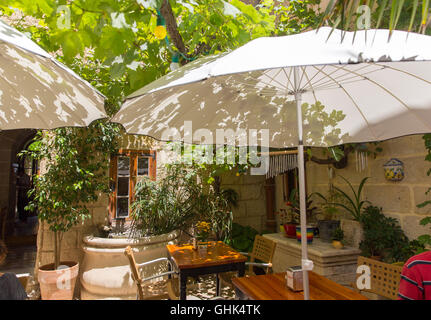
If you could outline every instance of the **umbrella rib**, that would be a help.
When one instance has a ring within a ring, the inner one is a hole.
[[[353,77],[350,73],[346,73],[342,75],[337,77],[332,77],[335,79],[339,81],[342,81],[344,84],[348,82],[345,81],[352,79],[359,78],[359,79],[355,81],[362,81],[364,76],[365,75],[383,70],[385,68],[381,68],[379,69],[373,70],[363,73],[359,74],[359,76],[357,75],[353,75]],[[320,84],[319,84],[318,88],[319,87],[326,85],[324,84],[331,83],[331,79]],[[351,77],[340,80],[342,78],[349,75]],[[365,68],[361,68],[356,70],[354,71],[356,72]]]
[[[290,71],[288,76],[287,73],[285,69],[286,68],[282,68],[284,72],[287,77],[289,83],[292,87],[292,91],[295,91],[296,89],[293,82],[291,82],[291,76],[294,68],[292,67],[291,66]]]
[[[300,83],[301,84],[304,77],[304,74],[305,73],[303,72],[300,79],[299,84],[300,87]],[[304,71],[305,69],[305,67],[303,66],[300,68]]]
[[[364,78],[364,79],[369,81],[376,85],[386,92],[391,96],[398,101],[409,111],[411,111],[416,118],[425,125],[425,127],[429,128],[431,131],[431,125],[427,124],[426,122],[422,120],[422,118],[417,115],[415,111],[410,108],[407,104],[394,94],[383,86],[377,82],[369,78],[365,77]],[[344,67],[336,67],[347,71]]]
[[[388,68],[394,71],[397,71],[413,77],[417,79],[427,83],[427,84],[431,84],[431,81],[429,81],[416,75],[406,71],[396,68],[393,67],[388,65],[384,65],[376,63],[368,63],[370,64],[374,64],[382,67],[383,69]]]
[[[372,129],[369,122],[357,104],[353,98],[344,87],[344,86],[339,83],[338,81],[333,79],[334,82],[340,86],[340,87],[345,93],[352,102],[356,108],[363,118],[367,125],[367,127],[372,134],[375,138],[377,141],[378,139],[376,135]],[[331,78],[331,76],[326,74],[325,72],[321,71],[324,74],[330,78]],[[320,69],[315,66],[312,66],[318,70]]]
[[[311,82],[321,71],[317,72],[305,85],[304,88],[306,88]],[[325,65],[323,65],[322,70],[327,66]],[[323,79],[324,78],[320,79],[316,82],[317,83]]]
[[[341,74],[341,75],[333,77],[333,79],[339,80],[341,78],[346,76],[346,74]],[[354,71],[359,71],[368,67],[370,66],[368,65],[366,65],[362,67]],[[320,86],[331,82],[331,80],[327,80],[320,84],[318,85]],[[324,77],[318,80],[318,81],[314,83],[315,87],[317,87],[316,84],[325,79]],[[340,70],[335,70],[335,71],[330,73],[329,75],[331,76],[332,75],[338,71]],[[379,70],[373,70],[368,72],[366,73],[369,73],[374,72]],[[351,78],[358,77],[356,76],[355,76]],[[343,81],[346,80],[345,78]]]
[[[270,80],[277,83],[281,86],[283,87],[286,85],[282,83],[275,79],[275,77],[276,77],[280,74],[283,69],[284,71],[284,68],[280,68],[280,69],[277,74],[273,77],[271,77],[264,72],[263,74],[267,76]],[[270,84],[272,83],[267,84],[270,86],[272,86],[274,86]],[[264,84],[266,84],[265,82]]]
[[[315,99],[315,103],[317,103],[317,98],[315,94],[315,91],[313,85],[310,80],[307,74],[306,73],[306,67],[301,67],[303,71],[303,76],[304,74],[309,84],[309,86],[313,95],[314,99]]]

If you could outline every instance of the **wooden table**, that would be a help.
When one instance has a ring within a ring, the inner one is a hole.
[[[180,300],[186,300],[186,289],[187,277],[190,276],[194,277],[196,276],[208,274],[217,274],[217,295],[219,295],[219,282],[218,273],[233,271],[237,271],[239,277],[243,277],[245,273],[245,263],[248,259],[222,242],[217,242],[213,241],[208,243],[208,247],[204,249],[193,250],[192,245],[184,245],[180,246],[176,245],[167,245],[169,257],[179,272],[180,292]]]
[[[244,300],[248,299],[253,300],[304,300],[303,291],[295,292],[288,288],[285,277],[286,273],[279,273],[238,278],[234,278],[233,282],[236,294],[239,299]],[[366,297],[318,274],[310,271],[309,276],[310,300],[369,300]]]

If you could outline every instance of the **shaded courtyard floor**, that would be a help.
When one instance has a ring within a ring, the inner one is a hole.
[[[33,275],[36,258],[37,249],[36,245],[23,245],[21,246],[8,247],[8,253],[4,262],[4,264],[0,265],[0,272],[4,273],[9,272],[17,274],[29,273]]]
[[[17,274],[27,274],[33,275],[36,258],[37,249],[36,245],[22,245],[20,246],[14,246],[9,248],[9,251],[5,261],[0,267],[0,272],[3,273],[9,272]],[[188,287],[187,291],[187,295],[191,295],[204,300],[210,299],[216,297],[216,275],[199,276],[199,282],[195,283]],[[233,289],[228,286],[222,286],[220,296],[224,299],[233,300],[235,296]],[[33,294],[29,292],[30,298],[33,298]],[[29,287],[27,291],[32,291]]]

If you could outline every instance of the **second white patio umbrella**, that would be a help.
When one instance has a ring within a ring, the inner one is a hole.
[[[63,65],[32,41],[24,35],[0,20],[0,130],[19,129],[50,129],[69,126],[87,126],[94,120],[107,117],[104,107],[104,96],[68,68]]]
[[[272,38],[259,38],[227,54],[200,59],[157,80],[129,96],[113,121],[121,123],[129,133],[142,134],[162,139],[167,128],[177,128],[180,132],[185,130],[185,121],[191,121],[195,128],[204,128],[214,131],[218,129],[269,129],[269,141],[258,141],[261,146],[279,148],[298,147],[298,157],[301,224],[301,234],[306,235],[306,220],[304,164],[303,146],[328,147],[347,143],[379,141],[406,135],[431,132],[431,36],[395,31],[388,42],[388,30],[372,30],[347,33],[341,43],[341,31],[335,30],[330,37],[331,28],[321,28],[319,32],[313,31],[291,36]],[[308,273],[313,264],[308,260],[306,241],[302,241],[302,264],[304,272],[304,298],[309,300]],[[192,142],[199,144],[201,137],[194,134]],[[236,141],[236,145],[250,143]]]

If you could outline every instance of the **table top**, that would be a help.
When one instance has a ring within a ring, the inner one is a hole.
[[[233,285],[240,290],[251,299],[256,300],[303,300],[304,296],[303,291],[295,292],[288,288],[285,279],[286,274],[285,272],[279,273],[255,276],[237,278],[233,278]],[[318,274],[311,271],[309,273],[310,300],[369,300],[366,297]]]
[[[167,245],[168,252],[174,262],[179,269],[196,268],[213,266],[234,263],[241,263],[247,261],[247,257],[242,255],[221,241],[210,241],[207,248],[194,250],[192,245]]]

